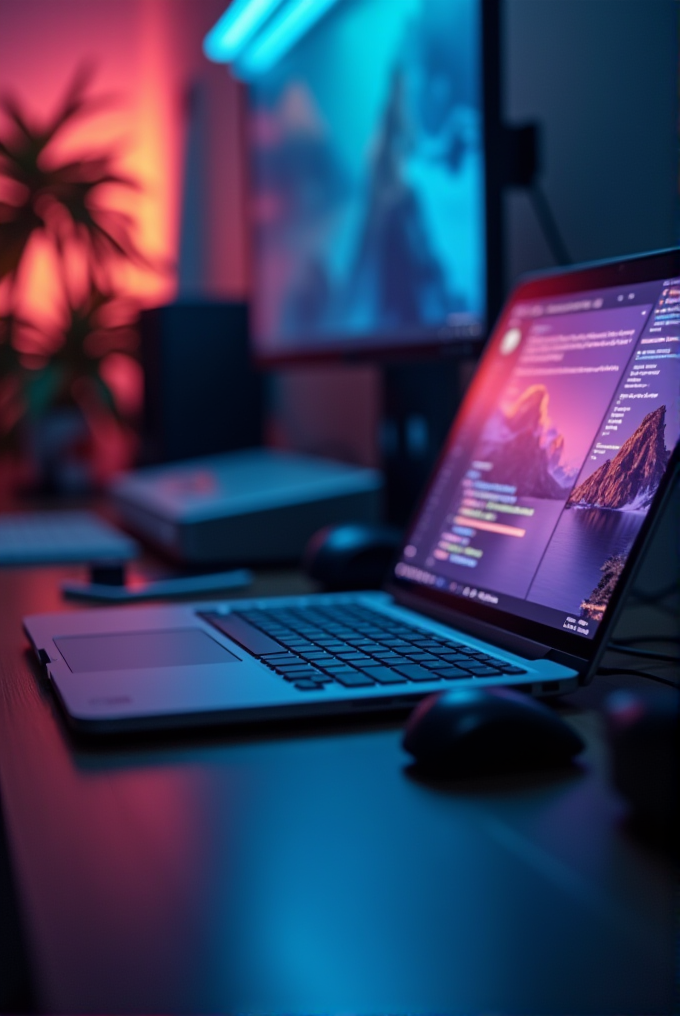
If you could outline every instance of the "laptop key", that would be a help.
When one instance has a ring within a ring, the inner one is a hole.
[[[281,649],[279,644],[243,619],[235,614],[225,616],[212,613],[199,611],[197,614],[254,656],[259,657],[277,652]]]
[[[513,666],[505,664],[499,663],[498,666],[499,670],[504,674],[509,675],[523,675],[529,672],[523,668],[517,666]]]
[[[415,664],[396,666],[395,670],[399,673],[405,676],[412,681],[435,681],[439,679],[437,674]]]
[[[347,669],[342,671],[334,671],[332,677],[341,684],[346,687],[366,687],[374,685],[374,680],[364,673],[354,670]]]
[[[481,661],[474,658],[472,659],[461,659],[457,665],[460,665],[463,669],[472,670],[483,669],[492,666],[494,670],[499,670],[499,668],[495,661],[492,664]]]
[[[283,675],[307,675],[314,672],[315,668],[309,665],[299,664],[301,665],[287,665],[274,667],[277,672]]]
[[[471,675],[467,672],[457,667],[447,667],[437,671],[438,676],[446,680],[469,679]]]
[[[369,667],[367,666],[362,668],[362,673],[367,675],[380,684],[388,684],[407,683],[407,679],[390,668],[382,667]]]
[[[306,691],[317,690],[323,690],[323,685],[311,680],[302,680],[295,683],[294,687],[300,690]]]

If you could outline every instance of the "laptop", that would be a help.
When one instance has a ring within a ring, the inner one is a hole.
[[[502,312],[382,591],[97,610],[29,616],[24,628],[73,727],[93,732],[219,722],[240,723],[411,707],[423,695],[450,687],[513,685],[539,696],[561,695],[592,679],[649,539],[679,471],[680,387],[680,249],[528,277],[517,286]]]

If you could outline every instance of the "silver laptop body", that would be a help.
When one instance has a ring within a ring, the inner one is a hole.
[[[516,288],[499,319],[383,591],[179,605],[101,609],[26,617],[24,628],[73,726],[91,732],[219,722],[234,723],[409,707],[423,695],[449,687],[516,685],[543,697],[567,692],[592,678],[678,470],[680,363],[680,251],[676,250],[529,277]]]

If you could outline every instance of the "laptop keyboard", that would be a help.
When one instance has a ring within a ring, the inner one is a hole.
[[[484,652],[391,618],[362,605],[330,605],[324,606],[243,610],[224,615],[201,612],[200,616],[245,648],[284,680],[302,692],[316,690],[336,684],[349,688],[385,685],[405,685],[425,682],[521,675],[528,672]]]

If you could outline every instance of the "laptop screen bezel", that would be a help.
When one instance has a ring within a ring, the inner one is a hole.
[[[639,564],[643,547],[658,518],[660,506],[680,468],[680,446],[675,446],[665,474],[630,551],[620,579],[592,640],[494,607],[400,578],[393,571],[384,587],[398,602],[406,600],[412,609],[416,601],[425,614],[435,611],[437,616],[463,628],[467,620],[473,624],[489,625],[498,631],[554,649],[587,663],[598,655],[615,619],[631,578]],[[544,299],[574,293],[660,280],[680,275],[680,247],[640,256],[592,263],[573,268],[532,274],[519,282],[508,299],[489,338],[487,352],[494,344],[495,338],[502,329],[512,306],[519,301]],[[458,412],[429,481],[424,490],[403,541],[402,550],[395,563],[399,561],[430,495],[434,482],[456,437],[467,407],[477,396],[477,391],[483,388],[485,368],[488,360],[485,352]]]

